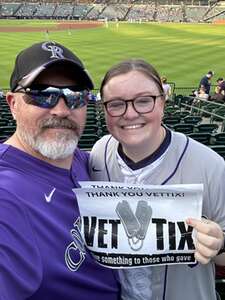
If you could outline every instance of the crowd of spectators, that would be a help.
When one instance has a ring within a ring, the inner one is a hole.
[[[129,0],[87,1],[89,0],[77,1],[41,1],[29,0],[31,1],[13,3],[7,0],[7,2],[0,2],[0,18],[35,18],[84,19],[90,20],[103,19],[128,21],[130,20],[137,21],[141,20],[146,21],[173,22],[199,22],[219,14],[219,18],[225,18],[225,8],[215,4],[211,6],[203,5],[203,2],[198,1],[198,6],[196,1],[179,1],[179,3],[175,1],[159,1]]]
[[[212,86],[211,82],[214,75],[214,71],[208,71],[208,73],[202,77],[199,83],[199,86],[197,90],[193,90],[193,95],[192,93],[193,100],[192,105],[197,105],[203,100],[211,101],[220,103],[224,104],[225,102],[225,81],[223,77],[219,77],[216,81],[216,84]]]

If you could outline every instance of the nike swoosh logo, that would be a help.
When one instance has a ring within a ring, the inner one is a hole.
[[[53,188],[53,190],[49,193],[51,194],[47,195],[45,193],[45,199],[47,203],[50,203],[53,195],[56,189],[57,188]]]
[[[97,169],[94,167],[92,167],[92,171],[95,172],[101,172],[101,170]]]

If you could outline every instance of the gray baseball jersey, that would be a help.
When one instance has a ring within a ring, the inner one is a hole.
[[[209,219],[218,223],[225,230],[225,186],[224,182],[225,176],[225,163],[223,158],[209,148],[191,139],[180,133],[175,132],[171,132],[171,141],[167,149],[162,155],[164,156],[161,162],[154,169],[154,171],[145,176],[143,183],[148,184],[183,184],[202,183],[204,187],[203,198],[203,209],[202,214]],[[215,285],[215,275],[214,262],[205,265],[197,264],[193,266],[185,265],[155,266],[146,268],[145,275],[141,271],[138,277],[138,269],[123,269],[120,273],[121,280],[125,294],[124,299],[143,299],[134,295],[138,289],[137,278],[140,278],[143,285],[138,287],[144,291],[146,280],[142,279],[150,277],[149,284],[151,287],[151,295],[144,299],[161,300],[216,300]],[[92,180],[101,181],[111,181],[124,182],[124,175],[118,162],[117,153],[119,143],[110,135],[106,135],[97,142],[91,151],[90,164],[90,171]],[[134,294],[128,298],[131,292]]]

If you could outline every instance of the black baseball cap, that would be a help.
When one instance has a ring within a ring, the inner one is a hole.
[[[80,87],[92,90],[94,86],[91,78],[80,59],[73,53],[69,49],[58,43],[51,41],[45,41],[38,43],[34,44],[30,47],[26,48],[17,55],[13,72],[10,79],[10,85],[11,91],[15,92],[20,88],[25,88],[29,87],[36,78],[45,70],[51,66],[58,64],[62,64],[69,68],[69,70],[76,74],[76,78]]]

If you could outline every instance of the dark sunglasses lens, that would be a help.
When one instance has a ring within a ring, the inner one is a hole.
[[[51,108],[55,106],[57,104],[58,100],[58,95],[57,93],[53,93],[45,91],[37,91],[33,90],[27,93],[32,99],[32,104],[43,108]]]
[[[84,106],[88,103],[89,97],[89,92],[87,91],[81,91],[77,92],[71,91],[70,93],[66,91],[64,91],[64,93],[66,100],[67,106],[71,109],[75,109],[80,108]]]
[[[44,108],[52,108],[57,104],[60,97],[63,97],[65,101],[67,106],[71,109],[81,108],[87,104],[90,97],[90,93],[86,90],[82,91],[75,91],[69,88],[61,88],[49,87],[43,90],[30,90],[29,92],[25,93],[30,96],[32,100],[31,104]]]

